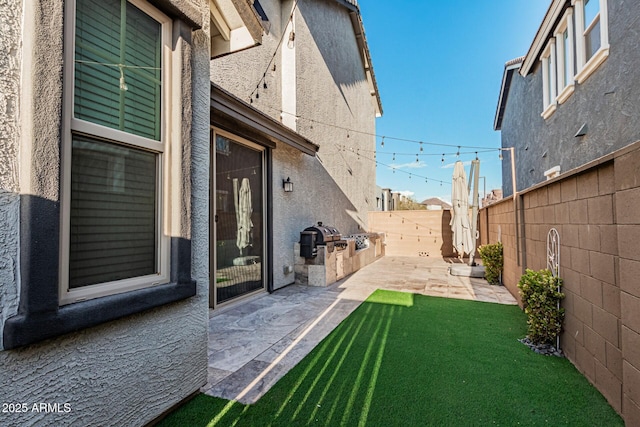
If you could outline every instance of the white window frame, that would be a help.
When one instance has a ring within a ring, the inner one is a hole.
[[[575,72],[574,57],[574,39],[573,16],[573,8],[568,8],[559,25],[555,33],[557,57],[557,87],[559,92],[556,98],[557,102],[561,104],[565,102],[575,90],[574,76]],[[567,33],[568,49],[565,49],[564,36],[565,31]],[[567,66],[570,70],[569,78],[567,80],[567,73],[565,69],[565,58]]]
[[[144,288],[169,282],[170,246],[170,235],[169,172],[171,160],[168,155],[168,140],[171,134],[171,98],[172,86],[181,87],[171,80],[176,78],[176,72],[172,73],[172,20],[153,6],[143,0],[126,0],[161,24],[162,38],[162,68],[161,117],[161,133],[159,141],[78,119],[74,117],[74,75],[76,4],[75,0],[71,0],[66,4],[65,23],[73,23],[66,26],[64,31],[65,43],[64,96],[63,111],[62,182],[61,201],[60,256],[59,304],[63,305],[85,300]],[[149,151],[157,154],[157,183],[156,187],[157,234],[156,258],[158,264],[156,273],[143,276],[69,289],[70,212],[71,192],[71,153],[72,137],[75,133]]]
[[[584,13],[584,0],[573,0],[572,3],[575,9],[576,21],[576,46],[577,72],[575,79],[577,83],[582,83],[602,64],[609,54],[608,23],[607,0],[599,0],[599,12],[591,23],[586,23]],[[597,52],[587,61],[585,48],[586,50],[585,34],[591,27],[598,17],[600,24],[600,37],[601,43]]]
[[[542,68],[543,92],[543,111],[541,115],[545,120],[551,116],[555,111],[557,107],[556,94],[557,96],[557,78],[556,63],[557,59],[556,50],[556,39],[552,38],[547,45],[541,56]]]

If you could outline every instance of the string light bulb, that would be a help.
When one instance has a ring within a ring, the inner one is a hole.
[[[384,147],[384,138],[386,137],[382,136],[381,145],[381,147]]]
[[[125,81],[123,65],[119,65],[120,75],[119,83],[119,87],[121,91],[127,91],[128,89],[128,87]]]
[[[499,160],[503,160],[503,157],[502,150],[499,150]]]
[[[293,49],[295,46],[295,32],[293,31],[291,31],[288,39],[287,46],[289,49]]]
[[[421,140],[419,144],[420,144],[420,151],[423,152],[423,143]]]

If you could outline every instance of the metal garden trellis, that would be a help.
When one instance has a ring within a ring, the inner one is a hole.
[[[549,270],[556,281],[557,287],[557,291],[560,292],[561,288],[559,277],[560,255],[560,237],[557,229],[551,228],[547,235],[547,269]],[[556,338],[556,349],[560,350],[560,338],[558,334]],[[557,309],[560,310],[560,300],[558,300]]]

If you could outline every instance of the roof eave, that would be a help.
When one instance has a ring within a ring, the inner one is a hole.
[[[506,105],[507,100],[513,75],[514,72],[521,67],[524,57],[520,57],[510,61],[505,64],[502,82],[494,121],[494,130],[501,130],[504,109]]]
[[[350,16],[364,68],[371,95],[374,99],[374,102],[376,117],[381,117],[383,113],[381,99],[373,68],[370,52],[366,38],[363,21],[360,13],[357,9],[354,11],[350,11]],[[346,2],[338,0],[342,5]]]
[[[319,146],[276,120],[258,110],[252,106],[226,91],[219,86],[211,83],[210,106],[213,110],[223,114],[262,134],[271,141],[276,142],[282,142],[311,156],[315,156]]]
[[[520,70],[521,75],[525,76],[530,72],[545,44],[549,35],[553,30],[556,23],[566,4],[570,0],[553,0],[549,7],[532,43],[525,57]]]

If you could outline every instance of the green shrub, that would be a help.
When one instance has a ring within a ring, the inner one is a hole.
[[[555,278],[549,270],[545,270],[535,271],[527,269],[525,273],[521,278],[518,284],[523,303],[525,313],[528,317],[528,336],[531,341],[536,344],[555,344],[556,337],[560,333],[564,316],[564,308],[558,308],[560,300],[564,298],[564,294],[558,291],[558,286],[562,284],[561,278]]]
[[[503,246],[501,242],[497,242],[499,243],[483,245],[478,248],[478,252],[482,260],[483,265],[485,269],[485,279],[491,284],[500,284],[500,279],[503,268],[504,259],[503,256]]]

